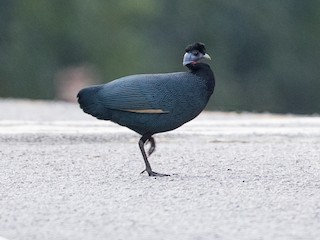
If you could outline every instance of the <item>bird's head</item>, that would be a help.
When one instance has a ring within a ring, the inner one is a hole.
[[[203,59],[207,59],[211,60],[211,58],[205,51],[205,45],[202,43],[197,42],[197,43],[192,44],[187,46],[185,50],[186,53],[184,54],[183,61],[183,65],[185,66],[189,64],[195,64],[202,60]]]

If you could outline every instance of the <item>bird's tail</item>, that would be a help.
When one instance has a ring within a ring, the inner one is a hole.
[[[97,100],[98,93],[101,88],[101,86],[91,86],[93,87],[88,87],[81,90],[77,95],[79,104],[80,104],[80,108],[83,109],[84,112],[89,114],[99,119],[110,120],[109,114],[107,109],[104,109],[103,105]]]

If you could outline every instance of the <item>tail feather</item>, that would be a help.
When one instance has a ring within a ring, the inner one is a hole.
[[[103,107],[103,103],[102,105],[98,100],[98,93],[101,88],[101,86],[93,86],[91,87],[85,88],[80,91],[77,96],[78,98],[78,103],[80,104],[80,108],[83,109],[84,112],[89,114],[99,119],[110,120],[110,114],[111,114],[109,109]]]

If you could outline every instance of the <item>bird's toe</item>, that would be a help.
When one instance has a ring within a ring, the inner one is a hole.
[[[153,171],[149,171],[147,169],[143,170],[140,174],[141,174],[147,171],[149,176],[161,177],[170,176],[169,174],[165,174],[159,173]]]

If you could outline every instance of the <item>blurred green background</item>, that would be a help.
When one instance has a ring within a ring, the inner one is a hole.
[[[106,82],[122,76],[140,73],[157,73],[183,71],[182,58],[185,46],[198,40],[206,44],[207,52],[214,58],[210,63],[216,75],[216,87],[214,95],[208,106],[209,110],[234,111],[248,111],[310,114],[320,112],[320,0],[281,0],[258,1],[238,0],[204,0],[200,1],[190,0],[122,0],[116,1],[88,0],[58,0],[52,1],[30,0],[0,0],[0,97],[74,100],[76,92],[79,88],[97,82]]]

